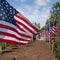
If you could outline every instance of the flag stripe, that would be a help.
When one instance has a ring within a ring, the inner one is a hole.
[[[23,26],[19,24],[18,24],[23,30],[31,36],[33,36],[33,35],[30,31],[25,28],[23,27],[25,26]]]
[[[18,24],[20,24],[21,25],[30,32],[30,33],[35,34],[34,31],[33,32],[30,28],[26,27],[29,25],[25,26],[26,25],[22,23],[18,21],[17,20]]]
[[[18,37],[19,38],[21,38],[29,40],[31,39],[20,35],[19,35],[13,31],[7,29],[1,28],[0,29],[1,32],[6,32],[14,35]]]
[[[0,2],[1,3],[0,6],[1,10],[0,8],[0,42],[4,42],[17,43],[21,43],[25,44],[29,42],[34,34],[36,34],[38,30],[38,28],[34,25],[27,19],[22,15],[14,8],[5,0],[4,0]]]
[[[12,34],[5,32],[1,32],[0,30],[0,35],[8,36],[16,38],[17,40],[28,41],[30,40],[27,39],[19,38],[15,35],[11,33]]]
[[[27,34],[16,29],[18,28],[9,23],[2,21],[0,23],[0,27],[3,28],[5,28],[13,31],[22,36],[29,38],[30,38],[32,37]]]
[[[16,16],[14,16],[14,17],[18,23],[22,25],[23,26],[33,34],[36,34],[36,31],[32,28],[34,27],[29,26],[29,24],[28,24]]]
[[[21,29],[17,23],[17,28],[22,31],[24,32],[26,31],[22,29],[22,27]]]
[[[0,42],[5,42],[13,44],[21,44],[19,45],[23,44],[21,45],[26,45],[26,43],[17,42],[12,40],[11,38],[11,40],[7,39],[0,39]]]
[[[19,14],[16,14],[16,17],[20,18],[22,20],[30,26],[35,30],[38,31],[38,27],[37,27],[30,22],[27,18]]]
[[[0,24],[0,28],[8,29],[9,30],[13,31],[19,35],[27,38],[32,38],[30,36],[26,35],[24,35],[20,33],[13,28],[12,27]]]
[[[11,40],[18,42],[24,43],[28,43],[28,41],[19,40],[13,37],[2,35],[0,35],[0,39],[3,39],[1,38],[8,40],[8,39]]]

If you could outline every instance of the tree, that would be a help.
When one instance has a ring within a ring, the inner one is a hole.
[[[40,23],[35,23],[37,22],[33,23],[38,27],[39,27],[40,30]]]
[[[55,19],[57,23],[57,27],[60,28],[60,2],[55,2],[57,3],[54,3],[50,12],[51,16],[49,18],[46,23],[47,26],[49,22],[49,21],[54,22],[54,18]]]
[[[53,4],[51,11],[50,10],[51,15],[47,21],[45,26],[48,27],[48,25],[49,21],[54,22],[54,18],[56,20],[56,24],[59,29],[60,27],[60,2],[57,2]],[[60,33],[58,33],[56,39],[56,46],[54,47],[54,51],[56,55],[59,59],[60,60]]]

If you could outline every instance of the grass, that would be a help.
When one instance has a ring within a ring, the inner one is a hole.
[[[59,33],[56,38],[56,43],[54,47],[54,52],[56,56],[58,59],[59,60],[60,60],[60,33]]]

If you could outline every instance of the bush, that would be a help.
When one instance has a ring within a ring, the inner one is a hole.
[[[54,53],[55,53],[57,58],[60,60],[60,32],[57,36],[56,41],[56,46],[54,46]]]

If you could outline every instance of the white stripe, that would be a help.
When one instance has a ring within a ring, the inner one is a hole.
[[[26,23],[22,20],[18,18],[15,16],[14,17],[15,19],[22,23],[30,29],[35,33],[36,33],[36,31]]]
[[[4,39],[14,41],[20,43],[29,43],[27,41],[23,41],[15,39],[16,38],[6,36],[0,35],[0,39]]]
[[[56,32],[56,31],[53,27],[52,30]]]
[[[22,28],[25,32],[26,30],[26,34],[27,33],[31,36],[33,36],[33,34],[26,29],[26,28],[19,24],[16,24],[20,26],[20,28]]]
[[[1,24],[12,27],[13,28],[19,32],[20,33],[25,34],[29,36],[31,35],[26,34],[28,33],[23,32],[20,30],[14,25],[8,22],[7,22],[0,20],[0,24]]]
[[[19,35],[15,32],[4,28],[0,28],[0,31],[9,33],[15,35],[19,38],[21,38],[25,39],[30,40],[30,38],[27,38]]]
[[[28,19],[21,14],[18,13],[17,15],[27,20],[29,23],[30,24],[36,28],[39,29],[36,25],[32,24]]]

